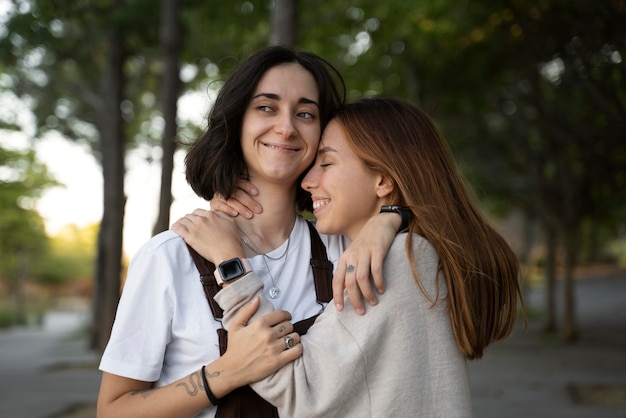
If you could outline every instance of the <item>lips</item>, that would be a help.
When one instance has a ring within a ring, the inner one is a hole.
[[[300,148],[299,148],[292,146],[285,145],[272,143],[263,143],[264,146],[271,149],[282,152],[295,152],[299,151]]]

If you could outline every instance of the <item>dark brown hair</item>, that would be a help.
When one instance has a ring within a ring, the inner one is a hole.
[[[439,267],[446,279],[448,307],[458,347],[468,359],[481,358],[486,346],[509,335],[516,321],[518,296],[523,308],[518,279],[520,269],[518,259],[504,239],[493,229],[477,209],[444,139],[429,116],[418,108],[400,98],[372,97],[344,106],[336,112],[335,117],[342,127],[352,149],[373,170],[389,178],[394,186],[389,204],[408,206],[413,214],[406,246],[416,281],[428,299],[435,303],[438,297],[433,298],[426,293],[418,275],[412,250],[412,233],[422,235],[433,245],[439,256]]]
[[[192,145],[185,159],[187,180],[196,194],[205,199],[210,200],[216,192],[227,198],[233,193],[240,178],[247,178],[248,174],[241,147],[240,140],[244,113],[260,80],[269,69],[285,63],[297,63],[312,74],[318,86],[321,130],[326,126],[332,112],[345,101],[345,84],[339,72],[327,61],[311,53],[298,51],[282,46],[275,46],[266,48],[254,54],[239,66],[225,82],[218,95],[208,117],[208,125],[206,130]],[[297,199],[299,210],[310,209],[310,195],[298,186]]]

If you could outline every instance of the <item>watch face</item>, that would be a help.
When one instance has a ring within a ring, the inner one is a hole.
[[[226,282],[237,278],[243,275],[245,271],[239,259],[233,259],[219,265],[220,272],[224,282]]]

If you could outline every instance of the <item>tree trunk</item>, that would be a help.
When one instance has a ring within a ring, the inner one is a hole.
[[[27,303],[26,296],[26,285],[28,280],[29,272],[28,252],[23,248],[19,248],[17,253],[16,262],[17,269],[16,272],[16,277],[14,293],[15,297],[15,315],[13,325],[17,325],[21,326],[27,324],[27,311],[26,307]]]
[[[274,6],[271,12],[271,22],[270,45],[280,45],[290,47],[294,47],[296,42],[296,22],[297,10],[296,0],[274,0]]]
[[[162,98],[163,114],[165,125],[162,140],[162,148],[163,152],[161,174],[161,183],[158,216],[153,231],[153,236],[168,229],[170,220],[170,211],[172,200],[172,176],[177,140],[177,103],[180,88],[179,69],[179,57],[181,46],[181,28],[179,16],[180,0],[162,0],[162,6],[160,36],[163,49],[164,70],[163,77]]]
[[[578,235],[574,229],[568,229],[565,233],[565,255],[563,285],[564,311],[563,338],[565,342],[575,342],[578,338],[578,333],[575,309],[575,300],[574,289],[573,272],[576,262]]]
[[[536,220],[522,214],[522,247],[520,250],[519,258],[522,266],[522,272],[520,276],[520,284],[523,300],[528,300],[532,275],[538,263],[539,253],[536,249],[537,235],[537,225]]]
[[[123,44],[123,36],[116,24],[111,24],[107,37],[108,45],[108,56],[103,73],[101,88],[102,105],[98,112],[98,120],[101,139],[101,148],[104,188],[104,205],[98,240],[98,248],[96,272],[96,283],[94,287],[94,300],[93,325],[91,337],[91,348],[103,351],[109,338],[120,295],[120,281],[123,235],[122,236],[125,203],[124,186],[124,152],[125,140],[120,105],[123,99],[124,83],[123,67],[126,53]],[[116,0],[114,7],[119,10],[124,6],[124,0]]]
[[[542,330],[547,333],[552,333],[556,331],[555,312],[555,293],[556,269],[556,263],[558,243],[556,231],[551,227],[546,227],[546,249],[545,272],[546,299],[545,302],[545,320]]]

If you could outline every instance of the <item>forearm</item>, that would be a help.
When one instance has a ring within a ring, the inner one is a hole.
[[[211,405],[206,394],[200,367],[197,371],[166,386],[153,388],[150,382],[143,382],[114,375],[104,372],[97,407],[98,418],[120,418],[131,417],[170,418],[175,417],[179,418],[192,417]],[[205,373],[210,389],[217,399],[220,399],[239,386],[243,385],[242,376],[233,370],[228,370],[229,366],[220,358],[206,366]]]

